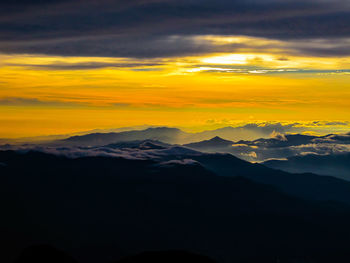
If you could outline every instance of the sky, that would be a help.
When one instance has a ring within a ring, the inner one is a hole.
[[[179,127],[192,131],[251,123],[271,122],[311,124],[317,121],[329,129],[331,123],[344,123],[342,130],[350,118],[350,2],[346,0],[268,0],[262,1],[210,0],[87,0],[83,1],[49,0],[3,0],[0,4],[0,138],[10,138],[69,133],[94,129],[108,129],[128,126],[149,125]]]

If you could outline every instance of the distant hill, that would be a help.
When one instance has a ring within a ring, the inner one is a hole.
[[[249,145],[253,145],[261,147],[277,148],[293,146],[297,146],[311,143],[313,139],[320,138],[316,136],[315,136],[299,134],[289,134],[285,135],[280,135],[276,137],[272,138],[262,138],[249,142],[251,141],[240,141],[236,143],[244,143]]]
[[[345,154],[339,154],[321,155],[311,154],[300,156],[295,156],[287,158],[287,160],[273,160],[267,161],[263,163],[264,165],[272,168],[279,169],[289,172],[294,173],[316,173],[322,175],[328,175],[350,181],[350,152]]]
[[[208,140],[217,136],[229,141],[246,140],[254,140],[258,138],[269,138],[271,134],[275,131],[284,133],[290,131],[302,131],[302,129],[288,125],[284,126],[280,124],[269,124],[263,125],[251,124],[247,124],[239,127],[225,127],[212,130],[208,130],[200,132],[192,133],[182,131],[176,128],[160,127],[150,127],[146,129],[141,129],[141,127],[137,127],[137,130],[129,130],[132,128],[118,129],[112,130],[108,132],[110,130],[96,130],[96,132],[91,131],[89,134],[79,134],[69,138],[65,135],[66,139],[56,141],[61,142],[70,142],[71,145],[75,145],[84,146],[81,144],[92,146],[100,145],[124,141],[146,140],[148,139],[161,141],[167,143],[174,143],[183,144],[201,141],[202,140]]]
[[[139,130],[127,131],[116,133],[117,132],[105,133],[93,133],[85,135],[75,136],[55,142],[54,144],[61,144],[73,146],[98,146],[120,142],[130,141],[145,140],[157,140],[166,143],[177,143],[181,141],[189,135],[177,128],[158,127],[156,128],[150,128],[143,130]]]
[[[253,144],[257,144],[261,146],[273,146],[280,147],[290,145],[297,145],[310,142],[313,139],[319,137],[298,134],[294,135],[286,135],[288,140],[284,141],[277,138],[265,138],[270,136],[269,134],[261,133],[266,137],[252,141],[240,140],[245,137],[244,134],[249,134],[250,130],[254,133],[247,138],[254,137],[256,138],[260,133],[256,131],[257,127],[247,125],[243,127],[228,127],[212,130],[195,133],[191,133],[185,132],[177,128],[161,127],[153,127],[141,130],[132,130],[117,132],[98,132],[73,136],[60,140],[55,141],[56,144],[60,144],[80,146],[99,146],[118,142],[144,140],[157,140],[165,143],[178,144],[187,144],[196,142],[211,140],[217,138],[212,142],[212,146],[214,146],[215,141],[220,144],[219,139],[226,141],[227,143],[239,140],[237,143]]]
[[[261,138],[256,140],[250,141],[241,140],[236,142],[228,140],[223,139],[217,136],[211,139],[193,143],[185,144],[184,146],[194,149],[207,152],[213,152],[230,153],[238,157],[248,161],[257,161],[272,158],[291,156],[294,154],[290,147],[296,147],[294,146],[304,145],[312,143],[312,140],[319,137],[305,135],[296,134],[292,135],[280,135],[280,137],[272,138]]]
[[[315,136],[299,134],[281,134],[275,133],[272,138],[262,138],[251,141],[244,140],[236,141],[231,141],[216,137],[212,139],[183,145],[193,149],[214,153],[212,152],[230,153],[242,159],[252,162],[263,162],[270,159],[283,159],[301,155],[306,155],[312,153],[319,155],[331,155],[349,152],[350,135],[346,134],[340,135],[331,134],[323,136]],[[302,170],[305,171],[313,171],[311,170]],[[300,172],[300,170],[296,170],[295,171]]]
[[[72,136],[68,138],[56,141],[55,144],[62,144],[74,146],[98,146],[125,141],[148,140],[157,140],[165,143],[182,144],[196,142],[203,140],[208,140],[214,137],[219,137],[227,139],[227,141],[245,138],[258,137],[261,131],[258,127],[247,125],[243,127],[228,127],[212,130],[195,133],[188,133],[176,128],[160,127],[154,127],[141,130],[124,131],[120,132],[96,133],[85,134],[83,135]],[[268,134],[262,133],[263,135],[268,136]]]
[[[231,146],[234,142],[232,141],[227,140],[223,139],[218,136],[216,136],[209,140],[206,140],[198,142],[186,144],[183,146],[198,150],[213,152],[213,151],[226,149],[226,148]]]

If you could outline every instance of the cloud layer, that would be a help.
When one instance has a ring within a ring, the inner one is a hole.
[[[75,1],[54,0],[50,1],[2,1],[0,5],[0,51],[7,53],[35,53],[82,56],[147,57],[160,57],[179,56],[215,52],[232,52],[238,49],[249,48],[252,43],[216,45],[206,39],[201,39],[196,36],[213,35],[241,35],[273,39],[288,40],[292,49],[300,53],[324,56],[342,56],[349,55],[349,44],[350,30],[348,26],[350,10],[349,2],[344,0],[330,1],[314,0],[298,1],[275,0],[263,1],[252,0],[246,1],[205,1],[197,0],[189,1],[155,0],[119,1],[101,0]],[[272,49],[277,47],[270,43],[260,48]],[[314,39],[311,46],[310,39]]]
[[[178,129],[162,127],[149,128],[145,130],[134,130],[115,133],[92,133],[49,142],[11,145],[4,144],[0,149],[5,150],[12,149],[25,151],[32,150],[67,156],[73,158],[85,156],[106,156],[133,159],[146,159],[162,161],[167,161],[175,159],[185,159],[205,153],[230,153],[247,161],[260,162],[272,159],[284,159],[294,156],[303,156],[311,154],[318,155],[332,155],[350,152],[350,133],[344,134],[331,134],[319,136],[299,133],[311,127],[303,127],[296,124],[283,125],[279,123],[266,123],[264,124],[249,124],[239,127],[230,127],[198,133],[187,133]],[[259,139],[247,140],[239,140],[243,135],[247,136],[264,137]],[[321,124],[314,121],[316,126]],[[335,125],[344,123],[331,123]],[[188,142],[182,146],[179,144]]]
[[[72,137],[68,139],[53,142],[11,145],[7,144],[0,146],[0,151],[7,150],[15,150],[20,152],[37,151],[72,158],[98,156],[136,160],[144,160],[151,161],[155,166],[169,167],[181,165],[201,165],[205,166],[213,160],[228,157],[228,153],[250,162],[261,162],[270,167],[296,173],[310,172],[322,175],[329,175],[349,180],[350,167],[349,163],[350,153],[350,133],[344,134],[331,134],[320,136],[297,134],[289,134],[284,131],[293,129],[293,125],[285,127],[271,124],[261,128],[260,133],[265,132],[272,128],[278,128],[279,132],[274,129],[269,138],[262,138],[254,140],[245,140],[235,141],[225,140],[217,136],[208,140],[182,145],[171,144],[149,139],[157,137],[166,140],[176,141],[180,134],[181,140],[193,140],[197,137],[218,133],[222,133],[222,129],[213,131],[209,134],[190,134],[177,130],[169,136],[163,136],[169,133],[169,128],[150,128],[145,130],[102,134],[98,133]],[[235,127],[228,130],[234,134]],[[111,140],[115,142],[111,144],[104,144]],[[2,162],[0,166],[6,166],[6,162]],[[249,129],[260,129],[257,126]],[[131,140],[137,138],[144,140]]]

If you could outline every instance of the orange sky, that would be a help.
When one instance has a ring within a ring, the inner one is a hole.
[[[113,128],[137,125],[161,125],[182,127],[195,131],[214,126],[231,125],[238,122],[271,121],[294,121],[333,120],[350,121],[350,61],[349,57],[316,57],[293,54],[285,55],[287,44],[281,41],[274,41],[274,46],[281,47],[270,50],[263,50],[256,48],[271,40],[243,37],[226,37],[200,36],[216,45],[234,42],[241,43],[254,43],[249,50],[239,50],[235,53],[207,54],[195,57],[173,57],[157,59],[135,59],[99,57],[67,57],[17,54],[11,55],[0,55],[0,137],[5,138],[68,133],[99,128]]]

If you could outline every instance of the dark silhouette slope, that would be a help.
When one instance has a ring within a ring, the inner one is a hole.
[[[187,156],[201,163],[204,167],[218,175],[231,177],[238,176],[244,177],[255,182],[271,185],[284,192],[304,199],[328,201],[338,201],[350,204],[350,182],[329,176],[321,176],[309,173],[298,174],[294,174],[272,169],[260,164],[253,164],[239,159],[229,154],[201,154],[203,155]]]
[[[157,252],[147,252],[141,253],[137,255],[124,258],[116,263],[150,263],[148,262],[155,263],[215,263],[215,261],[205,256],[200,255],[183,251],[161,251]]]
[[[25,249],[23,251],[20,256],[14,263],[77,263],[77,261],[62,251],[55,249],[55,248],[48,245],[39,245],[35,246],[32,246]]]
[[[296,173],[302,173],[309,172],[316,173],[322,175],[328,175],[343,179],[349,181],[350,179],[350,153],[341,154],[319,155],[311,154],[307,155],[290,157],[285,160],[271,160],[263,163],[264,165],[272,168],[279,169],[289,172]]]
[[[185,250],[207,255],[220,262],[246,260],[250,260],[253,256],[261,260],[275,259],[276,257],[299,258],[315,257],[316,253],[325,257],[336,254],[345,255],[350,241],[350,230],[348,226],[350,215],[348,207],[337,204],[306,201],[286,195],[271,187],[254,183],[241,177],[233,178],[215,175],[198,164],[184,165],[174,163],[165,165],[151,161],[145,161],[100,157],[94,157],[71,159],[35,152],[20,154],[13,152],[0,152],[0,161],[7,165],[0,167],[0,200],[2,209],[0,242],[3,252],[0,260],[5,263],[11,262],[20,250],[34,243],[46,243],[69,251],[81,262],[110,262],[124,256],[144,251],[167,250]]]

